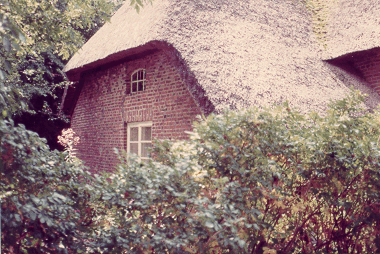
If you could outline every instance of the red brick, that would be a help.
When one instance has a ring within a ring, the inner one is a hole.
[[[371,86],[376,88],[376,91],[380,94],[378,87],[380,87],[380,51],[376,50],[374,50],[367,54],[359,60],[355,62],[355,66],[360,70],[367,82],[371,84]]]
[[[71,126],[81,139],[77,149],[77,157],[83,160],[91,171],[111,170],[117,165],[117,159],[112,148],[125,149],[125,142],[126,138],[125,123],[152,121],[152,139],[187,139],[186,131],[192,131],[192,123],[201,112],[188,90],[174,64],[170,62],[163,52],[157,52],[142,58],[120,64],[111,68],[84,76],[84,85],[75,108],[72,118]],[[130,74],[138,68],[146,68],[146,91],[126,95],[127,87],[130,83]]]

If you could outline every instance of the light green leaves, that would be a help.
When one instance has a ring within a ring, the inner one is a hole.
[[[140,10],[141,7],[142,9],[144,6],[144,4],[149,3],[151,3],[152,5],[153,0],[131,0],[130,6],[134,6],[135,9],[138,14]]]

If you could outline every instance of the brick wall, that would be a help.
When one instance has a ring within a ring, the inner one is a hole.
[[[380,50],[379,48],[376,48],[363,52],[353,60],[353,63],[355,67],[359,70],[368,83],[370,83],[379,95],[380,93]]]
[[[152,121],[152,139],[183,139],[188,138],[184,131],[192,130],[192,124],[201,111],[190,94],[185,83],[182,79],[175,62],[174,62],[161,50],[145,56],[109,67],[96,72],[88,73],[83,76],[83,86],[72,116],[71,128],[81,137],[76,156],[84,161],[91,171],[110,170],[117,164],[117,159],[112,148],[125,149],[126,136],[125,123]],[[127,89],[130,85],[130,74],[138,68],[146,68],[146,84],[145,91],[131,94],[127,94]]]

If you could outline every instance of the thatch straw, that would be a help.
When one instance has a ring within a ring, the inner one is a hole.
[[[376,47],[380,47],[380,2],[377,0],[334,0],[335,3],[331,5],[328,21],[327,44],[326,52],[324,52],[324,58],[329,59],[334,58],[354,52],[367,50]]]
[[[187,71],[195,77],[199,87],[203,88],[208,98],[217,110],[227,107],[242,108],[249,106],[264,106],[289,100],[290,105],[300,108],[303,112],[313,110],[324,111],[329,100],[336,100],[347,94],[351,85],[370,94],[369,104],[376,105],[380,102],[380,97],[360,79],[321,60],[324,52],[314,33],[311,15],[303,3],[293,0],[250,0],[246,1],[214,0],[203,1],[191,0],[154,0],[153,6],[145,6],[138,15],[135,10],[126,4],[115,14],[110,23],[104,25],[67,64],[65,71],[72,77],[84,70],[107,62],[116,60],[143,49],[152,41],[163,41],[174,47],[187,65]],[[351,47],[347,46],[345,50],[335,55],[345,53]],[[356,45],[353,49],[359,49]]]

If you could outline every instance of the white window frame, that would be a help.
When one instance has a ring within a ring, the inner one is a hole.
[[[146,77],[146,70],[142,68],[135,70],[131,75],[131,93],[136,93],[141,91],[145,91]],[[143,86],[142,90],[138,90],[139,88],[139,82],[143,82]],[[139,75],[138,73],[142,71],[143,73],[143,78],[141,79],[139,79]],[[133,80],[133,76],[137,73],[137,79],[135,80]],[[133,85],[136,84],[136,91],[133,91]]]
[[[128,123],[127,126],[127,153],[130,154],[131,152],[130,143],[131,145],[131,139],[130,141],[131,135],[131,128],[136,127],[138,127],[138,141],[132,141],[132,143],[138,143],[138,152],[137,156],[138,156],[140,163],[142,159],[149,159],[149,157],[141,157],[142,148],[141,144],[145,143],[149,143],[152,144],[152,135],[150,141],[142,141],[142,130],[141,132],[142,127],[152,127],[152,122],[150,121],[146,121],[148,122],[142,122]]]

